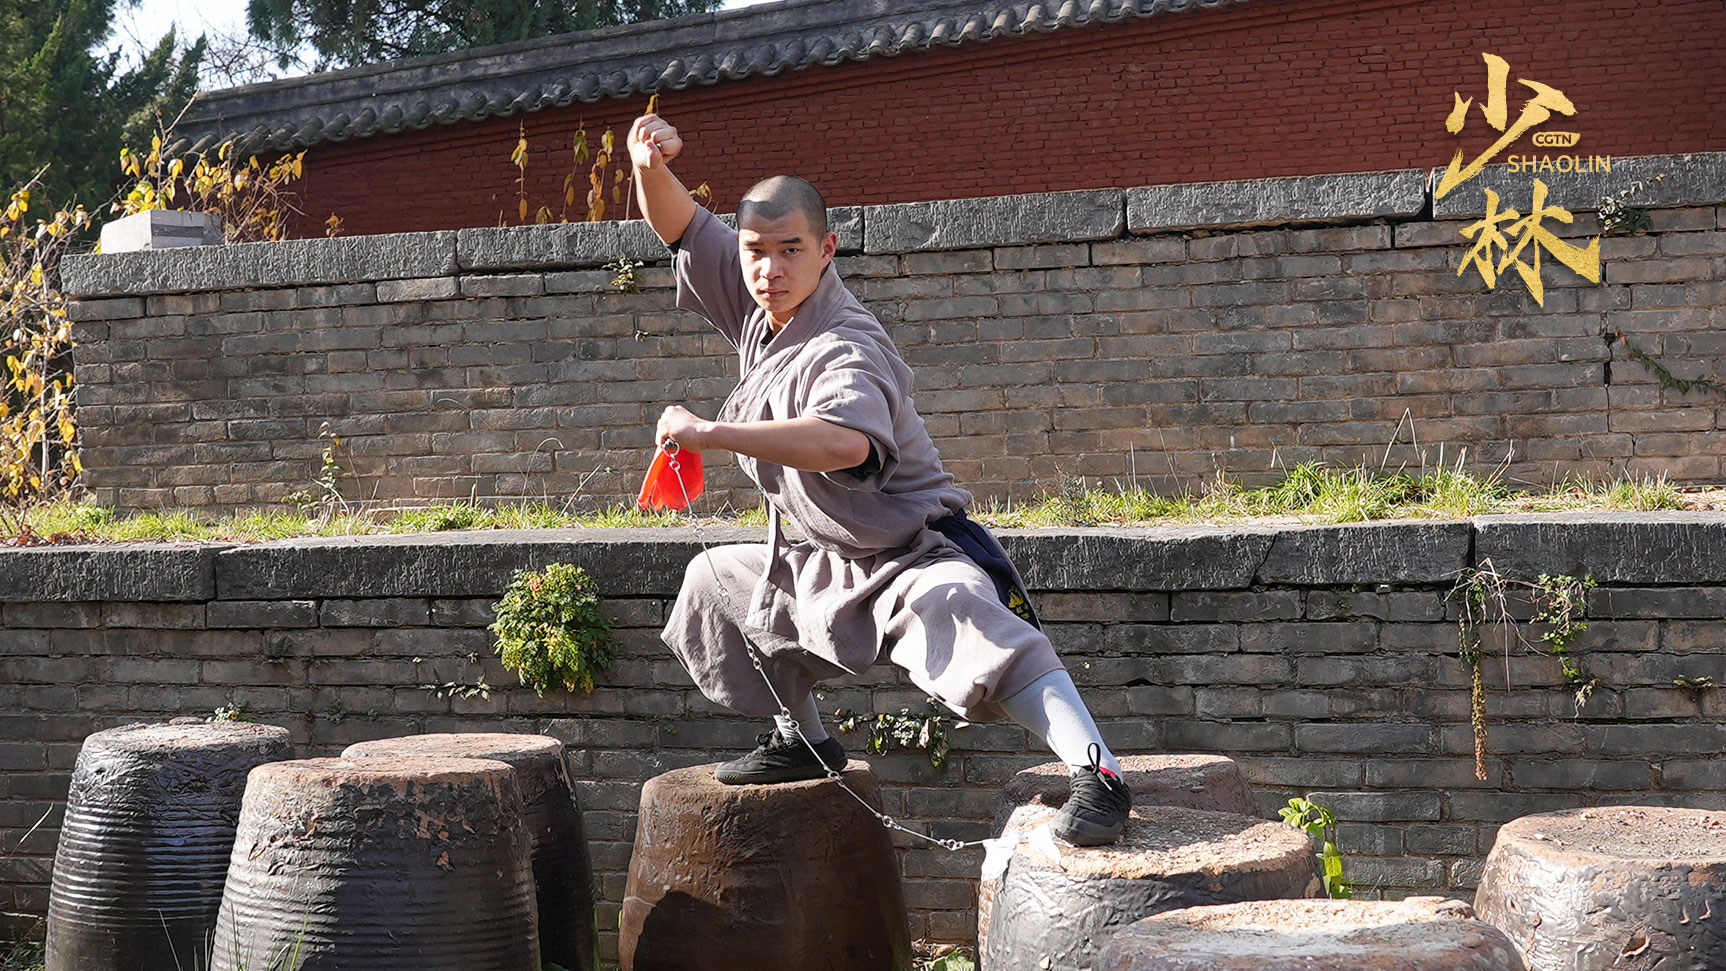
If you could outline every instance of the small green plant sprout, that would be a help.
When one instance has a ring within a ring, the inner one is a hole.
[[[1568,653],[1568,646],[1575,637],[1588,629],[1588,624],[1582,620],[1588,590],[1597,586],[1592,577],[1577,578],[1572,576],[1542,574],[1535,583],[1536,623],[1546,626],[1540,635],[1549,653],[1560,660],[1567,685],[1572,689],[1577,713],[1585,706],[1600,681],[1588,674],[1574,656]]]
[[[446,681],[436,681],[419,685],[421,689],[429,692],[435,697],[446,699],[451,698],[469,699],[476,697],[489,700],[492,688],[482,676],[476,682]],[[438,676],[434,670],[434,678]]]
[[[1286,824],[1301,830],[1322,844],[1320,856],[1324,887],[1328,897],[1335,899],[1348,899],[1353,897],[1353,890],[1344,878],[1342,858],[1334,837],[1337,820],[1331,810],[1306,798],[1290,798],[1288,805],[1278,811],[1281,820]]]
[[[636,274],[645,264],[641,261],[632,259],[625,253],[620,251],[616,259],[604,265],[604,269],[615,274],[610,284],[615,290],[625,293],[639,293],[640,284]]]
[[[496,649],[504,664],[542,697],[548,689],[561,688],[570,691],[592,691],[595,674],[613,667],[618,647],[608,619],[600,611],[601,600],[595,582],[580,566],[553,562],[540,571],[517,571],[502,601],[495,605],[496,620],[489,628],[497,638]]]
[[[284,501],[296,503],[304,511],[315,505],[320,515],[327,519],[339,508],[342,512],[351,514],[352,510],[340,491],[341,482],[347,477],[347,472],[337,459],[337,451],[342,445],[342,439],[333,433],[329,422],[325,421],[320,424],[319,437],[327,441],[322,451],[320,467],[314,478],[314,484],[319,488],[316,495],[304,489],[284,496]]]
[[[253,722],[255,719],[248,703],[241,701],[218,707],[211,715],[206,717],[205,722],[231,721],[236,722]]]
[[[950,753],[949,731],[965,723],[956,723],[946,708],[932,698],[926,698],[924,713],[914,714],[910,708],[903,708],[896,714],[885,713],[861,714],[842,709],[834,713],[840,732],[850,733],[866,726],[870,733],[868,751],[882,756],[895,749],[910,749],[926,751],[933,767],[943,769]]]
[[[912,971],[976,971],[976,964],[969,952],[956,945],[949,944],[929,945],[917,941],[914,945],[915,956]]]
[[[1704,693],[1720,686],[1714,679],[1708,676],[1681,676],[1674,679],[1674,685],[1699,699]]]
[[[1601,197],[1599,215],[1601,234],[1637,234],[1648,230],[1651,226],[1651,218],[1647,209],[1629,205],[1627,201],[1630,195],[1665,178],[1666,173],[1661,173],[1648,180],[1637,180],[1619,191],[1616,195]]]

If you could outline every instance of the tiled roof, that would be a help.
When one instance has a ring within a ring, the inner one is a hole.
[[[754,7],[595,30],[346,69],[204,93],[181,123],[170,152],[207,149],[233,135],[244,152],[279,151],[373,135],[650,93],[926,49],[1228,5],[1246,0],[1063,0],[994,4],[983,0],[786,0]]]

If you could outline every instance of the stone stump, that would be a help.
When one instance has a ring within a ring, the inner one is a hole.
[[[1072,847],[1054,840],[1046,829],[1057,810],[1033,804],[1020,807],[1009,820],[1008,829],[1028,835],[1014,850],[995,899],[987,948],[981,952],[984,971],[1091,971],[1104,941],[1119,927],[1151,915],[1181,908],[1242,901],[1316,896],[1321,890],[1314,847],[1306,833],[1286,825],[1248,816],[1177,807],[1136,805],[1119,842],[1102,847]]]
[[[254,770],[247,787],[217,925],[213,971],[240,971],[291,966],[302,971],[541,971],[529,841],[514,769],[500,761],[447,757],[375,757],[361,760],[321,759],[274,763]]]
[[[86,738],[75,764],[52,877],[47,925],[46,966],[53,971],[116,971],[120,969],[194,967],[207,962],[248,772],[260,764],[293,757],[287,728],[225,721],[174,725],[137,724],[95,733]]]
[[[1399,901],[1277,900],[1186,908],[1142,919],[1113,934],[1104,946],[1095,966],[1099,971],[1523,971],[1521,960],[1503,933],[1476,918],[1466,903],[1439,897],[1414,897]]]
[[[1218,755],[1187,754],[1183,755],[1144,755],[1121,757],[1122,776],[1134,794],[1135,805],[1175,806],[1254,816],[1262,814],[1256,798],[1234,760]],[[1020,770],[1007,784],[1002,803],[994,819],[991,836],[1002,836],[1014,811],[1024,804],[1062,807],[1070,792],[1070,768],[1066,762],[1055,761]],[[984,878],[978,885],[978,953],[985,953],[995,897],[1001,880]]]
[[[1625,806],[1569,810],[1523,817],[1502,826],[1487,860],[1474,903],[1480,917],[1504,931],[1533,971],[1668,971],[1726,968],[1726,812],[1671,808]]]
[[[563,744],[556,739],[536,734],[486,733],[419,735],[358,743],[347,748],[342,757],[351,760],[375,757],[450,756],[499,760],[514,767],[524,803],[525,821],[531,842],[542,960],[570,971],[594,971],[598,961],[594,903],[594,879],[579,804],[568,777]]]
[[[620,971],[908,971],[911,960],[910,938],[896,852],[888,833],[875,818],[834,782],[826,779],[764,786],[719,784],[711,764],[672,771],[647,781],[642,792],[632,859],[619,924]],[[880,787],[866,763],[852,760],[842,775],[848,785],[878,810]]]

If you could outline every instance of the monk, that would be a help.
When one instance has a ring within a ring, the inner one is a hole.
[[[702,315],[739,350],[741,379],[712,421],[674,404],[657,421],[656,441],[692,450],[727,449],[768,500],[768,543],[716,546],[691,562],[662,636],[709,700],[748,715],[776,718],[752,752],[717,768],[722,784],[758,784],[817,778],[846,764],[844,749],[824,729],[811,692],[816,681],[862,672],[883,657],[906,671],[913,683],[969,721],[1012,719],[1042,738],[1072,769],[1071,795],[1053,824],[1055,835],[1080,846],[1113,842],[1123,829],[1132,801],[1119,767],[1035,616],[1021,577],[986,529],[965,516],[973,497],[946,472],[911,398],[912,374],[883,327],[845,288],[833,264],[837,245],[820,192],[804,179],[778,175],[754,185],[738,203],[737,231],[697,204],[668,166],[685,144],[672,124],[651,113],[634,121],[627,140],[641,209],[654,232],[673,250],[678,307]],[[786,517],[806,538],[791,543],[784,530]],[[763,658],[763,672],[750,662],[750,642]]]

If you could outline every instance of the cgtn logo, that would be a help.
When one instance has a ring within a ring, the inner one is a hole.
[[[1580,132],[1550,131],[1548,132],[1537,132],[1532,137],[1532,143],[1535,147],[1552,148],[1567,148],[1575,146],[1580,141]]]

